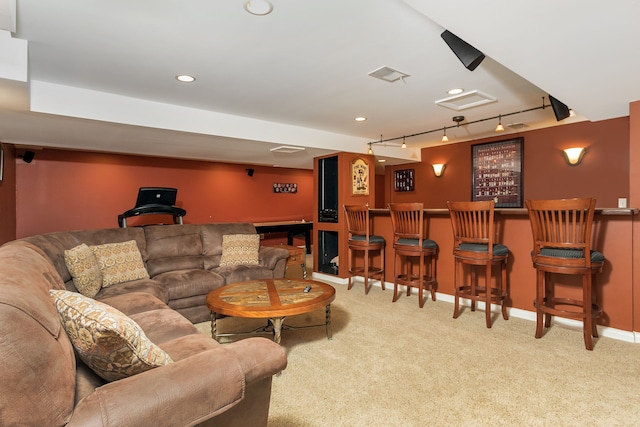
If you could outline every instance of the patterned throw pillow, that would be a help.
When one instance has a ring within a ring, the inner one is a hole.
[[[86,244],[83,243],[75,247],[64,252],[64,260],[73,280],[76,289],[85,296],[92,298],[98,293],[102,285],[103,277],[97,260],[94,254]]]
[[[97,259],[102,275],[102,287],[107,287],[116,284],[141,279],[149,279],[149,274],[145,268],[143,260],[135,240],[119,243],[112,243],[95,246],[90,246]]]
[[[80,358],[101,377],[108,381],[114,381],[146,371],[156,367],[169,364],[173,362],[168,354],[148,340],[141,328],[131,319],[116,309],[105,304],[83,296],[74,292],[58,290],[49,291],[55,302],[61,322],[68,336]]]
[[[220,262],[220,266],[229,266],[242,264],[251,265],[255,265],[259,264],[259,252],[260,238],[259,234],[236,234],[234,235],[223,235],[222,254]]]

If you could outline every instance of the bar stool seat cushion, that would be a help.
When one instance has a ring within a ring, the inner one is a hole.
[[[547,248],[540,248],[540,255],[552,257],[563,258],[582,258],[583,252],[584,251],[571,249]],[[600,251],[590,250],[590,256],[591,262],[602,262],[606,259]]]
[[[480,244],[464,243],[459,245],[459,250],[465,251],[482,252],[488,252],[488,244]],[[502,244],[493,244],[493,255],[501,256],[506,255],[510,252],[507,246]]]
[[[368,243],[370,244],[385,243],[385,241],[384,237],[376,235],[371,235],[370,234]],[[350,241],[365,242],[366,240],[366,236],[364,235],[354,235],[349,239]]]
[[[401,238],[397,240],[397,245],[412,246],[418,246],[419,244],[419,240],[417,239]],[[433,249],[437,248],[437,244],[435,241],[428,239],[423,239],[422,246],[422,248],[426,249],[429,248],[433,248]]]

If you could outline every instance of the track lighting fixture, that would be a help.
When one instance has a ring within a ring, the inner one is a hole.
[[[545,104],[545,99],[543,95],[542,100],[542,104],[543,105],[522,110],[476,120],[466,122],[465,126],[477,123],[498,119],[499,121],[498,125],[495,129],[496,132],[502,132],[505,130],[501,120],[504,117],[525,113],[550,107],[553,107],[556,118],[564,116],[564,112],[560,110],[567,106],[557,101],[554,97],[549,96],[550,100],[552,100],[552,104]],[[406,138],[419,136],[431,133],[443,131],[442,142],[448,142],[449,140],[446,134],[447,126],[443,128],[438,128],[426,131],[389,139],[383,140],[381,135],[380,141],[373,141],[368,143],[371,155],[372,151],[371,148],[373,144],[395,141],[402,139],[403,141],[402,147],[406,149]],[[465,116],[455,116],[451,119],[456,123],[456,127],[460,127],[460,123],[465,120]],[[566,114],[570,114],[568,108]]]
[[[503,132],[505,130],[501,122],[501,115],[499,115],[499,123],[495,129],[495,132]]]
[[[372,148],[372,143],[368,143],[368,144],[369,147],[367,152],[369,155],[373,155],[374,154]]]

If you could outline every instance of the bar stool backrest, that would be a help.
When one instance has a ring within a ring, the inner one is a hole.
[[[420,242],[418,247],[422,246],[422,241],[424,237],[424,212],[422,203],[390,203],[389,207],[394,235],[394,243],[401,239],[418,239]]]
[[[591,268],[591,235],[596,199],[592,198],[574,198],[572,199],[548,200],[529,200],[525,202],[528,209],[534,243],[533,254],[533,261],[576,267]]]
[[[369,241],[369,236],[371,233],[371,227],[368,204],[363,205],[344,205],[347,226],[350,236],[366,236],[366,241]]]
[[[491,258],[495,239],[494,209],[495,203],[492,201],[476,201],[474,202],[447,202],[451,219],[454,238],[454,251],[459,249],[461,245],[467,244],[476,245],[487,245],[488,255]]]

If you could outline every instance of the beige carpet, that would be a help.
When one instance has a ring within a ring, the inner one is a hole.
[[[288,353],[288,367],[280,376],[274,377],[269,427],[357,426],[640,426],[640,346],[607,338],[598,338],[593,352],[585,351],[581,332],[558,326],[552,327],[541,340],[534,339],[534,322],[515,318],[505,321],[496,313],[492,330],[485,327],[484,312],[465,309],[457,320],[452,318],[453,307],[451,303],[427,301],[423,309],[418,309],[417,296],[403,297],[392,304],[392,291],[374,287],[365,297],[361,282],[348,292],[345,285],[335,285],[338,294],[332,306],[333,340],[327,339],[323,328],[283,332],[282,344]],[[290,324],[321,323],[325,312],[320,311],[287,319]],[[248,327],[248,320],[224,319],[218,323],[221,332]],[[200,324],[201,331],[210,333],[209,324]]]

